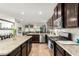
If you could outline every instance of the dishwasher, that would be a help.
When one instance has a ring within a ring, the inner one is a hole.
[[[54,55],[54,41],[52,41],[49,37],[48,42],[48,47],[52,55]]]
[[[38,39],[40,39],[40,43],[45,43],[45,34],[40,34],[40,38]]]

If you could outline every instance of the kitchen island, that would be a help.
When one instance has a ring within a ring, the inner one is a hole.
[[[33,36],[17,36],[13,39],[14,38],[10,38],[3,40],[0,41],[0,55],[3,56],[17,56],[15,55],[19,56],[21,56],[24,55],[22,56],[28,55],[30,51],[32,46],[31,43],[31,37]]]

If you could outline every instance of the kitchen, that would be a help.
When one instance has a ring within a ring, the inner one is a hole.
[[[18,3],[20,4],[16,3],[0,3],[0,56],[79,56],[79,29],[78,31],[79,23],[79,16],[78,18],[79,14],[79,3]]]

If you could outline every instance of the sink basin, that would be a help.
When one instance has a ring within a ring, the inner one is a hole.
[[[79,43],[77,43],[73,41],[56,41],[62,44],[79,44]]]

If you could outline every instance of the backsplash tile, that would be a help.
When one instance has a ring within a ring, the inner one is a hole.
[[[67,32],[72,34],[72,40],[76,42],[77,42],[77,38],[79,38],[79,28],[68,28],[66,29],[58,29],[58,32]]]

